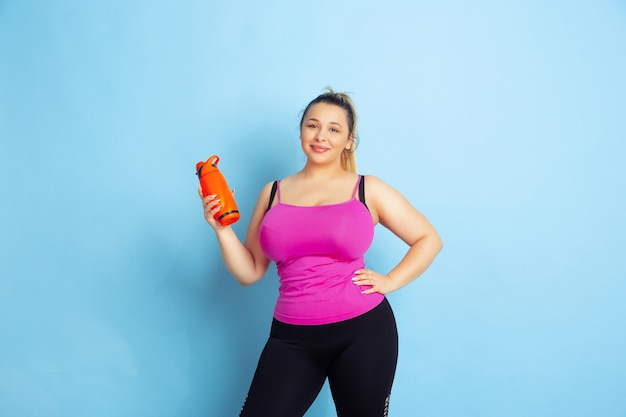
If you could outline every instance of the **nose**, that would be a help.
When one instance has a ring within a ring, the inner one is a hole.
[[[326,140],[324,135],[322,129],[318,129],[315,134],[314,139],[319,142],[322,142]]]

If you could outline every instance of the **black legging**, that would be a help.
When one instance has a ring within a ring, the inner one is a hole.
[[[302,417],[319,393],[327,377],[339,417],[387,417],[388,404],[397,362],[398,346],[396,323],[389,303],[384,299],[382,303],[371,311],[353,319],[331,324],[311,326],[288,325],[273,319],[270,336],[263,351],[240,417]]]

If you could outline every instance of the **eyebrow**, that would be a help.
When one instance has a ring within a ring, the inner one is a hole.
[[[319,123],[320,121],[318,119],[314,118],[309,118],[307,121],[307,122],[312,121],[318,122]],[[339,126],[342,127],[342,125],[341,124],[337,122],[332,121],[328,123],[330,124],[334,124]]]

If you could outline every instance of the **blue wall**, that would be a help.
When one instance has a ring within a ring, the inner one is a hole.
[[[389,297],[396,311],[401,337],[401,357],[391,405],[392,417],[626,416],[626,255],[626,4],[621,0],[528,2],[324,1],[312,2],[196,1],[0,1],[0,415],[13,417],[234,416],[238,413],[267,333],[277,288],[274,268],[256,286],[241,288],[225,273],[211,229],[204,223],[196,190],[195,163],[217,153],[246,219],[234,225],[241,237],[261,185],[299,169],[303,162],[297,138],[298,112],[327,85],[353,93],[360,115],[359,171],[379,176],[399,189],[438,227],[446,246],[432,268],[419,281]],[[370,267],[385,272],[397,262],[406,248],[381,228],[366,261]],[[306,417],[333,416],[333,405],[326,388]]]

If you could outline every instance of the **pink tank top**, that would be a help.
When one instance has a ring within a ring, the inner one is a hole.
[[[355,197],[356,187],[352,198],[346,202],[319,206],[296,206],[282,203],[280,199],[280,182],[277,188],[277,202],[266,214],[260,226],[259,237],[261,246],[266,256],[275,262],[280,280],[279,295],[273,315],[278,320],[289,324],[308,325],[328,324],[356,317],[374,308],[383,300],[384,296],[378,293],[365,295],[360,292],[367,288],[353,284],[354,271],[364,268],[364,254],[371,245],[374,234],[374,227],[371,215],[365,205]]]

